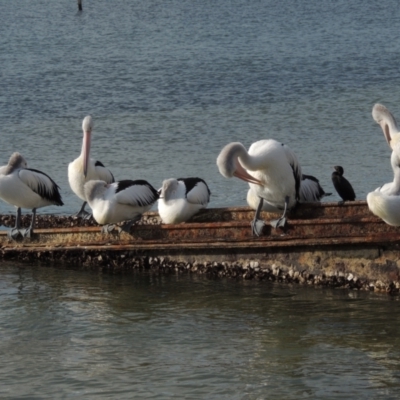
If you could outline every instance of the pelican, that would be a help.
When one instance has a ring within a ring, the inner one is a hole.
[[[380,125],[383,131],[386,140],[392,150],[399,152],[400,137],[400,133],[398,129],[397,123],[394,117],[390,111],[384,106],[380,104],[375,104],[372,111],[372,116],[375,121]]]
[[[300,186],[300,203],[309,202],[318,202],[324,197],[332,195],[332,193],[326,193],[320,184],[318,179],[315,177],[310,175],[302,174],[302,178]]]
[[[337,192],[342,199],[339,203],[343,203],[346,201],[355,201],[356,195],[352,186],[348,180],[343,176],[344,172],[343,167],[339,166],[334,166],[334,171],[331,176],[332,182]]]
[[[372,213],[380,218],[388,224],[394,226],[400,226],[400,196],[396,195],[389,195],[379,191],[374,191],[367,194],[367,201],[369,209]]]
[[[112,183],[115,181],[111,172],[107,169],[104,166],[101,162],[90,158],[91,136],[92,135],[93,123],[91,116],[86,116],[83,120],[82,126],[83,132],[83,138],[81,155],[68,165],[68,178],[70,186],[73,191],[78,197],[84,201],[80,210],[75,216],[86,218],[90,216],[90,213],[86,212],[85,208],[87,201],[84,190],[84,184],[91,180],[101,180],[107,183]]]
[[[380,104],[375,104],[372,111],[373,118],[381,127],[387,142],[392,150],[391,159],[391,164],[394,175],[394,181],[387,183],[376,189],[376,191],[379,191],[388,195],[400,195],[400,172],[399,168],[400,160],[400,133],[398,130],[397,123],[394,117],[386,107]]]
[[[224,177],[228,178],[235,176],[249,183],[250,187],[258,197],[259,201],[254,218],[252,222],[252,233],[258,236],[262,233],[264,222],[258,219],[265,200],[272,207],[279,211],[283,210],[282,216],[276,221],[271,221],[271,225],[276,228],[285,226],[286,220],[286,213],[288,209],[292,209],[300,199],[300,186],[302,178],[301,168],[296,156],[292,150],[287,146],[273,139],[268,139],[255,142],[250,147],[248,151],[240,142],[234,142],[227,145],[222,149],[217,159],[217,164],[219,171]]]
[[[203,179],[195,177],[196,178],[190,178],[168,179],[163,181],[162,187],[159,191],[158,211],[163,223],[168,224],[173,224],[185,222],[198,212],[201,209],[206,208],[210,200],[211,193],[206,183]]]
[[[380,104],[375,104],[372,111],[373,118],[381,127],[387,142],[392,149],[391,160],[391,164],[394,175],[393,182],[387,183],[378,188],[374,191],[367,194],[367,201],[370,211],[375,215],[379,217],[388,224],[394,226],[400,226],[400,149],[399,145],[400,141],[400,136],[395,118],[387,108]]]
[[[329,196],[333,193],[326,193],[319,183],[319,181],[316,177],[309,175],[302,174],[302,180],[300,186],[300,196],[299,203],[312,202],[318,202],[324,197]],[[252,188],[249,188],[247,195],[247,202],[250,207],[255,210],[257,209],[259,202],[259,198]],[[277,208],[264,201],[262,208],[263,211],[270,212],[280,212]]]
[[[94,218],[97,223],[101,225],[105,225],[102,230],[104,232],[111,232],[114,228],[114,224],[120,222],[125,222],[120,228],[128,233],[133,223],[139,220],[144,212],[148,211],[157,200],[158,196],[156,189],[145,180],[122,180],[110,184],[100,180],[92,180],[84,184],[85,198],[92,209]]]
[[[20,153],[16,152],[11,155],[7,165],[0,168],[0,198],[13,206],[17,207],[15,226],[8,232],[8,236],[12,239],[16,239],[20,234],[23,238],[32,236],[35,223],[36,209],[47,206],[52,205],[62,206],[63,204],[59,190],[59,186],[46,174],[35,169],[27,168],[27,162]],[[26,229],[21,229],[21,208],[27,208],[32,210],[32,220],[30,226]]]

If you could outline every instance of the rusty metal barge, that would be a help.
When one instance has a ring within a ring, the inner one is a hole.
[[[11,242],[6,231],[0,231],[1,255],[2,260],[13,260],[40,261],[115,272],[137,269],[146,269],[154,272],[195,273],[218,277],[282,281],[325,286],[387,291],[392,294],[398,293],[400,286],[400,228],[390,226],[370,213],[365,201],[343,203],[311,203],[299,205],[295,211],[289,215],[287,227],[283,230],[266,226],[262,237],[252,237],[250,226],[254,211],[247,207],[208,209],[204,210],[187,223],[175,225],[162,225],[156,212],[146,213],[139,224],[132,227],[131,232],[104,234],[96,223],[60,216],[38,216],[34,238]],[[3,215],[1,219],[4,226],[13,226],[14,217]],[[267,221],[277,217],[273,214],[263,213],[262,217]],[[29,216],[24,216],[24,223],[29,224]]]

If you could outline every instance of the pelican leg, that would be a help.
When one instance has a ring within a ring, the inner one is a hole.
[[[121,225],[119,229],[119,233],[121,233],[123,231],[127,233],[131,233],[130,232],[132,225],[139,221],[141,219],[141,215],[138,215],[138,216],[132,219],[133,220],[126,221]]]
[[[264,221],[263,221],[259,218],[263,204],[263,200],[261,197],[256,211],[252,223],[251,221],[252,231],[253,235],[258,236],[259,236],[263,233],[263,229],[265,225]]]
[[[33,230],[35,225],[36,215],[36,209],[35,207],[32,211],[32,218],[30,226],[26,229],[23,229],[20,231],[23,237],[31,238],[33,234]]]
[[[18,207],[16,213],[16,218],[15,225],[12,229],[8,231],[7,236],[11,239],[16,240],[19,235],[23,236],[23,232],[22,234],[20,227],[21,219],[21,209],[22,208]]]
[[[284,228],[286,224],[286,215],[287,209],[289,202],[289,198],[287,195],[285,198],[285,202],[284,211],[282,215],[278,220],[274,220],[270,222],[271,226],[275,228],[275,229],[279,227]]]
[[[84,201],[81,208],[78,213],[71,215],[74,217],[80,217],[84,219],[90,219],[92,215],[92,214],[86,211],[85,212],[85,207],[87,203],[88,202]]]

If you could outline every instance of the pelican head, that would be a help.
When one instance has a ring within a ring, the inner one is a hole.
[[[392,149],[395,145],[400,139],[399,131],[398,130],[397,123],[394,117],[390,111],[384,106],[380,104],[375,104],[372,111],[372,116],[375,121],[380,125],[382,129],[387,142]]]
[[[18,152],[14,152],[11,156],[8,162],[8,167],[12,169],[12,170],[22,168],[27,168],[27,163],[23,156],[19,153]]]
[[[217,158],[217,164],[219,171],[224,177],[229,178],[235,176],[240,179],[250,183],[257,184],[263,186],[262,182],[249,174],[246,170],[241,164],[239,158],[248,159],[249,155],[247,151],[243,145],[239,142],[232,142],[224,147]]]
[[[179,187],[179,183],[177,179],[172,178],[163,181],[162,187],[159,192],[159,198],[164,200],[167,201],[173,198],[175,194],[176,194]]]
[[[84,118],[82,123],[83,135],[82,153],[83,159],[83,172],[86,179],[87,174],[88,164],[90,155],[91,137],[91,136],[93,125],[92,117],[89,115]]]

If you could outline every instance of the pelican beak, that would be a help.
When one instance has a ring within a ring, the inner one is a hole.
[[[83,170],[84,176],[86,179],[87,175],[88,165],[90,155],[91,137],[91,131],[84,131],[83,146],[82,145],[83,161]]]
[[[381,120],[379,123],[384,133],[385,138],[389,146],[391,147],[391,137],[390,133],[389,126],[384,120]]]
[[[235,176],[240,179],[250,183],[256,184],[261,186],[265,186],[264,185],[261,181],[256,178],[252,176],[242,167],[238,164],[237,167],[236,171],[232,174]]]

